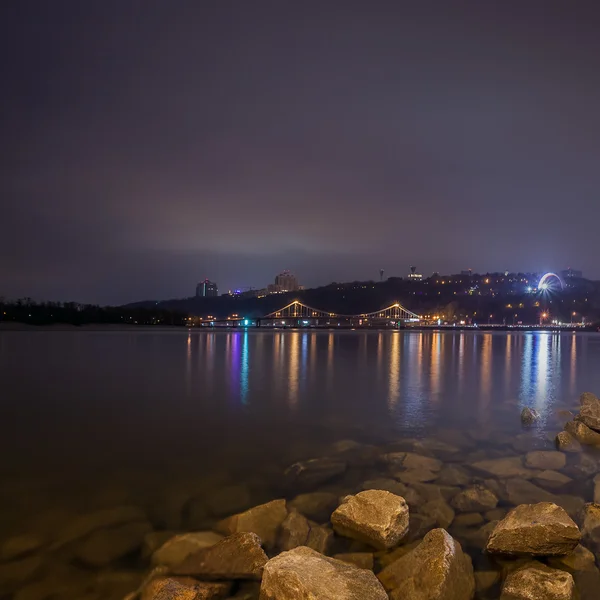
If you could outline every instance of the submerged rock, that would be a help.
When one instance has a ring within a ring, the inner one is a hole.
[[[296,547],[306,545],[311,528],[307,519],[297,511],[292,509],[281,525],[279,548],[283,551],[291,550]]]
[[[539,413],[534,409],[528,408],[530,407],[525,407],[521,413],[521,421],[524,425],[529,426],[531,425],[540,419]]]
[[[550,566],[571,572],[580,571],[590,571],[596,569],[595,562],[595,557],[592,552],[580,544],[579,543],[572,552],[563,556],[549,558],[548,562]]]
[[[489,538],[486,548],[487,552],[520,556],[558,556],[567,554],[573,550],[579,542],[581,534],[576,524],[562,508],[552,503],[542,502],[537,504],[526,504],[516,507],[501,521],[496,525]]]
[[[223,535],[210,531],[204,531],[177,535],[172,537],[168,540],[157,550],[153,553],[151,561],[154,565],[164,565],[171,566],[179,564],[188,556],[197,551],[214,545],[223,539]]]
[[[600,553],[600,504],[594,503],[589,503],[584,506],[581,513],[582,533],[582,538],[584,543],[589,548],[596,553]]]
[[[594,492],[593,499],[594,503],[599,504],[600,504],[600,474],[599,474],[594,477]]]
[[[409,523],[409,511],[408,506],[404,498],[382,490],[367,490],[352,496],[348,496],[345,500],[333,513],[331,519],[334,529],[338,534],[361,541],[382,549],[393,547],[407,534]]]
[[[495,509],[498,503],[498,498],[492,491],[481,485],[476,485],[466,489],[455,496],[450,504],[459,512],[477,512]]]
[[[435,600],[470,600],[474,597],[475,582],[470,558],[464,554],[459,543],[443,529],[435,529],[427,534],[421,543],[413,550],[386,567],[379,573],[378,577],[386,589],[391,592],[390,598],[394,600],[416,600],[420,599]]]
[[[458,486],[466,486],[471,482],[472,478],[470,474],[463,468],[455,465],[449,465],[441,471],[436,481],[439,485]]]
[[[520,478],[529,479],[536,475],[537,471],[525,468],[520,457],[511,456],[509,457],[500,458],[478,461],[471,464],[472,468],[492,475],[499,478],[520,477]]]
[[[546,470],[537,474],[533,481],[544,487],[553,489],[561,487],[573,481],[571,478],[559,472],[551,470]]]
[[[582,448],[580,442],[567,431],[563,431],[558,434],[557,435],[555,440],[556,446],[559,450],[566,452],[581,452]]]
[[[25,533],[9,538],[0,545],[0,562],[8,561],[31,553],[43,547],[45,543],[44,538],[34,533]]]
[[[600,445],[600,433],[597,432],[591,429],[581,421],[571,421],[565,424],[565,430],[581,443],[587,445],[593,445],[597,446]]]
[[[420,469],[406,469],[408,470],[394,472],[393,476],[404,484],[409,484],[434,481],[438,476],[436,472]]]
[[[515,506],[523,504],[534,504],[540,502],[553,502],[559,504],[557,496],[528,481],[519,479],[509,479],[506,483],[507,500]]]
[[[566,464],[566,457],[564,453],[556,451],[531,451],[526,454],[525,461],[525,465],[528,467],[538,469],[548,469],[552,470],[564,468]]]
[[[280,526],[286,518],[288,514],[285,499],[278,499],[264,504],[253,507],[244,512],[232,516],[219,522],[215,526],[216,530],[226,535],[242,532],[252,532],[259,536],[266,548],[271,549],[276,546]]]
[[[436,472],[442,470],[443,464],[440,460],[410,452],[407,452],[402,465],[406,469],[412,469]]]
[[[212,491],[204,495],[202,499],[211,514],[217,517],[222,517],[242,511],[252,505],[252,501],[250,493],[247,486],[243,485],[230,485],[225,487]]]
[[[284,473],[284,479],[288,486],[305,489],[310,489],[329,481],[340,475],[346,471],[347,465],[345,461],[335,458],[325,458],[313,459],[296,463],[287,468]]]
[[[576,418],[592,430],[600,431],[600,400],[593,394],[589,392],[584,392],[580,398],[580,404],[581,406],[579,414]]]
[[[455,517],[455,513],[451,506],[442,499],[435,500],[432,500],[424,504],[420,509],[420,513],[434,519],[436,524],[440,527],[446,529],[451,525]]]
[[[330,519],[331,514],[338,504],[338,496],[329,492],[312,492],[310,493],[300,494],[288,503],[288,506],[295,509],[308,518],[320,522],[324,522]]]
[[[477,512],[473,512],[469,513],[464,513],[456,516],[452,524],[457,527],[472,527],[483,524],[484,520],[483,516]]]
[[[281,554],[270,560],[265,567],[260,590],[260,600],[329,600],[334,598],[338,600],[387,600],[387,594],[373,573],[369,570],[358,568],[345,562],[324,556],[307,547],[300,547]]]
[[[0,596],[14,592],[29,581],[35,576],[42,566],[42,559],[40,555],[34,555],[27,557],[18,559],[8,562],[0,564]]]
[[[509,574],[502,589],[500,600],[573,600],[575,593],[575,586],[573,578],[569,573],[548,567],[534,560],[532,563],[514,571]]]
[[[191,554],[181,563],[171,568],[171,572],[175,575],[182,575],[197,576],[204,579],[255,579],[260,580],[264,566],[269,559],[261,547],[261,540],[255,533],[237,533],[223,539],[214,545]]]

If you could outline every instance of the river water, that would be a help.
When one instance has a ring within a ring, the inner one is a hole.
[[[0,537],[35,529],[52,538],[53,529],[76,514],[124,504],[144,505],[156,528],[185,529],[186,502],[226,483],[247,484],[268,500],[269,489],[277,489],[283,467],[296,460],[325,454],[334,441],[349,440],[380,446],[408,438],[445,440],[462,433],[481,447],[497,457],[499,445],[525,433],[518,417],[524,405],[539,410],[541,422],[529,433],[532,447],[551,447],[549,439],[561,429],[557,409],[574,408],[581,391],[600,391],[600,336],[589,334],[532,332],[516,333],[364,331],[141,331],[0,331],[0,467],[3,483],[0,495]]]

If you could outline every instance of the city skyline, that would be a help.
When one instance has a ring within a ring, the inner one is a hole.
[[[467,269],[545,271],[576,266],[592,279],[600,279],[593,245],[600,217],[598,157],[600,150],[600,82],[596,75],[600,44],[600,6],[585,0],[575,7],[508,1],[497,7],[478,2],[421,4],[383,1],[291,5],[264,0],[248,3],[202,5],[192,0],[146,5],[133,0],[96,3],[34,1],[1,5],[4,119],[0,122],[2,165],[0,232],[0,295],[117,304],[152,298],[184,297],[206,275],[224,290],[266,283],[285,265],[309,288],[337,281],[377,279],[382,268],[387,276],[404,276],[409,263],[425,274]]]

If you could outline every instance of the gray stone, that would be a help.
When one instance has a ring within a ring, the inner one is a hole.
[[[231,582],[201,582],[189,577],[160,577],[150,581],[144,589],[141,596],[141,600],[220,600],[226,598],[231,590],[232,586]]]
[[[55,550],[69,543],[86,536],[96,530],[117,526],[123,524],[135,522],[147,522],[146,513],[137,507],[129,506],[105,509],[79,516],[74,519],[62,529],[59,537],[53,545],[51,549]]]
[[[289,508],[293,508],[297,510],[302,514],[308,518],[318,522],[324,522],[329,520],[332,513],[338,505],[338,495],[328,492],[312,492],[310,493],[300,494],[288,503]]]
[[[573,481],[571,478],[559,472],[551,470],[545,470],[536,475],[533,481],[542,486],[551,489],[559,488]]]
[[[575,584],[572,576],[567,572],[551,568],[537,562],[532,562],[529,566],[516,570],[509,574],[502,589],[501,600],[574,600],[575,590]]]
[[[559,450],[566,452],[581,452],[582,448],[580,442],[567,431],[563,431],[558,434],[557,435],[555,440],[556,446]]]
[[[358,568],[345,562],[324,556],[309,548],[301,547],[281,554],[270,560],[265,567],[260,592],[260,600],[353,600],[387,600],[387,594],[373,573],[365,569]]]
[[[581,406],[579,414],[576,419],[582,422],[591,429],[596,431],[600,431],[600,400],[593,394],[585,391],[580,398],[580,404]]]
[[[346,462],[336,458],[318,458],[295,463],[286,469],[284,473],[284,480],[288,486],[303,489],[311,489],[331,480],[337,477],[345,472],[347,467]]]
[[[33,533],[26,533],[10,537],[0,545],[0,562],[8,561],[31,553],[43,547],[45,543],[44,538],[37,534]]]
[[[476,485],[466,489],[455,496],[450,504],[459,512],[479,512],[494,509],[498,503],[498,499],[494,493],[482,485]]]
[[[397,544],[407,534],[409,522],[409,508],[404,498],[383,490],[367,490],[348,497],[333,513],[331,519],[334,529],[338,534],[370,544],[377,548],[388,548]]]
[[[547,469],[552,470],[564,468],[566,464],[566,457],[563,452],[555,451],[533,451],[527,453],[525,459],[525,466],[532,468],[545,470]]]
[[[435,600],[470,600],[474,597],[475,584],[472,565],[469,557],[464,554],[459,543],[443,529],[435,529],[427,534],[421,543],[413,550],[383,569],[378,576],[387,591],[391,591],[390,597],[394,600],[416,600],[420,599]]]
[[[453,522],[454,526],[459,527],[471,527],[484,524],[484,519],[480,513],[476,512],[472,512],[470,513],[464,513],[456,516]]]
[[[333,556],[334,559],[351,564],[359,568],[373,570],[374,564],[374,558],[372,553],[366,552],[356,552],[352,553],[347,553],[337,554]]]
[[[89,566],[99,567],[104,566],[141,548],[145,536],[152,528],[149,522],[133,522],[110,528],[96,530],[76,546],[74,553],[77,558]]]
[[[223,535],[210,531],[204,531],[177,535],[172,537],[153,553],[151,561],[153,565],[162,565],[173,566],[181,563],[188,556],[197,551],[214,545],[223,539]]]
[[[420,513],[430,517],[434,519],[437,526],[446,529],[451,525],[455,517],[455,512],[445,500],[441,499],[438,499],[427,502],[420,508]]]
[[[253,579],[260,580],[264,565],[269,561],[261,546],[261,540],[255,533],[244,533],[236,533],[223,539],[215,545],[199,550],[191,554],[178,565],[171,567],[172,574],[196,576],[205,579]]]
[[[524,425],[529,426],[531,425],[540,419],[539,413],[534,409],[528,408],[530,407],[525,407],[521,413],[521,421]]]
[[[598,446],[600,445],[600,433],[597,432],[591,429],[581,421],[571,421],[565,424],[565,430],[569,433],[582,444]]]
[[[243,532],[251,532],[258,535],[267,549],[271,549],[275,548],[277,541],[280,527],[288,514],[285,499],[279,499],[260,505],[254,507],[244,512],[232,516],[217,523],[214,527],[217,531],[226,535]]]
[[[480,461],[471,464],[472,468],[499,478],[519,477],[520,478],[529,479],[536,475],[537,471],[525,468],[520,457],[511,456],[511,457],[498,458]]]
[[[508,513],[506,517],[496,525],[488,541],[486,548],[489,553],[519,556],[558,556],[567,554],[573,550],[579,542],[581,534],[577,526],[574,522],[562,508],[552,503],[542,502],[535,504],[525,504],[517,507]]]

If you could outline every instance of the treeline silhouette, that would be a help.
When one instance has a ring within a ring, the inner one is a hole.
[[[26,298],[10,301],[0,298],[0,323],[19,323],[35,325],[64,324],[79,326],[93,324],[133,325],[176,326],[185,326],[186,315],[179,311],[163,307],[139,306],[121,307],[101,306],[71,302],[36,302],[30,298]]]

